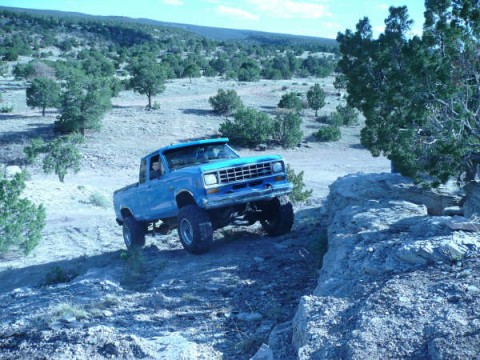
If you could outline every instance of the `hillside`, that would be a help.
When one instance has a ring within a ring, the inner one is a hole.
[[[73,12],[67,12],[51,10],[26,9],[22,8],[0,6],[0,10],[3,10],[28,14],[60,18],[85,19],[97,21],[112,21],[125,24],[138,24],[179,29],[205,37],[212,40],[225,41],[231,41],[254,42],[267,45],[275,44],[278,45],[289,45],[296,44],[302,46],[307,46],[311,44],[337,49],[338,45],[334,39],[320,38],[306,36],[270,33],[250,30],[241,30],[184,24],[166,22],[142,18],[134,18],[115,16],[97,16]]]

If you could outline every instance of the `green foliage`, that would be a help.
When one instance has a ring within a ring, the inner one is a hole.
[[[227,71],[231,70],[231,66],[227,59],[223,57],[217,57],[217,58],[210,60],[209,65],[215,70],[217,74],[221,76],[226,74],[228,72]]]
[[[302,118],[297,114],[289,111],[277,115],[273,125],[273,135],[274,139],[278,141],[281,146],[285,148],[292,148],[298,145],[301,141],[303,137],[303,133],[301,129]]]
[[[6,61],[17,61],[19,57],[18,51],[14,48],[7,48],[4,52],[3,56],[3,60]]]
[[[289,197],[293,203],[300,203],[305,201],[309,199],[313,193],[313,189],[307,190],[305,188],[305,184],[303,178],[305,173],[302,171],[296,174],[293,168],[292,169],[288,163],[287,165],[287,175],[288,179],[293,185],[293,190]]]
[[[29,165],[30,164],[34,163],[38,156],[38,154],[43,153],[47,151],[46,145],[43,139],[39,138],[35,138],[31,140],[30,145],[25,146],[23,150],[24,153],[26,157],[26,161]]]
[[[340,114],[336,111],[329,114],[330,115],[322,116],[318,117],[317,120],[319,122],[334,126],[339,127],[343,125],[343,119]]]
[[[358,114],[352,106],[351,108],[348,104],[344,106],[338,105],[336,108],[338,114],[341,120],[341,125],[346,126],[358,125]]]
[[[260,69],[258,65],[253,61],[246,61],[241,65],[239,70],[238,71],[238,80],[241,81],[256,81],[260,79]]]
[[[57,175],[60,181],[64,182],[65,175],[70,171],[76,173],[80,172],[81,154],[76,146],[83,142],[83,137],[75,134],[69,136],[55,139],[47,145],[47,152],[43,162],[43,169],[45,173],[49,174],[53,172]]]
[[[148,99],[148,108],[152,109],[152,97],[161,93],[166,89],[164,84],[166,79],[165,67],[158,63],[153,55],[141,54],[139,58],[134,58],[129,65],[128,69],[132,77],[131,80],[130,85],[133,90],[141,94],[147,95]]]
[[[339,104],[336,108],[337,110],[331,113],[327,116],[322,116],[317,118],[317,121],[338,127],[343,126],[347,126],[358,125],[358,114],[355,109],[348,105],[343,106]]]
[[[310,88],[307,93],[307,100],[309,107],[315,110],[315,116],[318,116],[318,110],[325,106],[325,101],[326,95],[322,88],[321,88],[319,84],[316,84]]]
[[[67,173],[71,171],[78,173],[81,167],[81,154],[79,151],[77,146],[83,142],[83,137],[78,134],[73,134],[71,135],[57,138],[50,142],[46,143],[41,139],[33,139],[30,145],[24,148],[24,152],[28,163],[34,162],[37,158],[39,154],[45,154],[43,161],[43,171],[48,174],[54,173],[58,176],[60,181],[63,182]]]
[[[209,102],[212,107],[214,112],[220,115],[229,115],[239,109],[243,107],[243,104],[241,99],[237,94],[235,90],[230,90],[224,91],[223,89],[219,89],[216,95],[209,98]]]
[[[24,64],[20,64],[20,63],[16,65],[15,65],[12,72],[15,78],[15,80],[30,79],[34,77],[35,70],[32,63]]]
[[[294,73],[295,74],[298,69],[299,65],[299,61],[292,52],[287,52],[286,56],[282,56],[276,55],[273,59],[265,61],[262,73],[264,78],[269,79],[277,80],[278,79],[290,79]]]
[[[278,108],[288,109],[292,110],[298,113],[302,110],[303,106],[301,98],[299,97],[297,93],[293,92],[289,92],[289,93],[282,95],[282,96],[278,104]]]
[[[190,84],[192,81],[192,77],[198,77],[202,74],[200,74],[200,69],[197,64],[188,64],[183,70],[183,77],[188,77],[190,80]]]
[[[62,113],[58,120],[54,123],[56,131],[63,133],[67,133],[80,132],[83,136],[86,129],[99,130],[101,126],[101,122],[106,111],[111,108],[111,98],[112,92],[108,80],[100,78],[93,78],[74,74],[68,78],[65,85],[66,89],[63,95],[63,100]]]
[[[334,125],[328,125],[330,126],[325,126],[321,128],[316,132],[313,134],[317,141],[324,142],[329,142],[338,141],[341,137],[341,132],[339,127]]]
[[[113,62],[96,49],[85,50],[85,49],[78,53],[77,58],[81,61],[81,66],[85,74],[96,77],[112,77],[115,73],[115,68]]]
[[[60,87],[54,80],[47,78],[35,78],[30,85],[26,88],[26,102],[28,106],[33,108],[37,107],[42,109],[42,116],[45,116],[45,112],[46,108],[51,107],[58,107],[60,104],[60,99],[61,91]]]
[[[370,23],[366,17],[358,23],[355,31],[348,30],[337,37],[342,55],[338,65],[346,79],[341,82],[347,88],[348,103],[361,111],[366,118],[366,125],[361,134],[362,144],[376,156],[383,154],[393,161],[402,174],[420,180],[420,174],[430,174],[436,182],[445,182],[451,177],[466,171],[472,179],[476,165],[474,159],[480,148],[480,70],[478,63],[480,29],[478,1],[462,0],[445,0],[440,2],[426,1],[424,32],[422,38],[409,36],[411,24],[406,7],[391,7],[384,33],[374,40]]]
[[[271,118],[266,113],[258,111],[252,108],[247,108],[236,111],[233,121],[228,120],[220,125],[220,133],[230,139],[233,143],[241,146],[252,147],[264,143],[269,139],[272,132],[273,124]]]
[[[306,76],[311,75],[322,78],[326,77],[332,73],[335,69],[336,65],[335,59],[331,56],[314,56],[310,55],[305,59],[304,59],[300,67],[301,71],[301,75]]]
[[[13,180],[0,180],[0,253],[5,252],[13,248],[20,248],[26,255],[37,245],[41,238],[41,232],[45,224],[45,210],[42,205],[36,206],[27,199],[21,197],[21,194],[25,187],[24,174],[17,174]]]

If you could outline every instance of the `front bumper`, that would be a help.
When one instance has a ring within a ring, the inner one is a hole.
[[[201,204],[205,209],[210,209],[256,201],[269,200],[282,195],[286,195],[292,192],[293,188],[293,184],[289,183],[283,184],[276,184],[274,188],[270,186],[263,189],[251,188],[249,189],[222,195],[214,195],[201,199]]]

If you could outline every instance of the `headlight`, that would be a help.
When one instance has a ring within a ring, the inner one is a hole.
[[[275,173],[282,172],[283,170],[283,163],[281,162],[276,162],[272,164],[272,169],[273,173]]]
[[[204,175],[204,181],[207,186],[214,185],[218,183],[217,178],[215,174],[208,174]]]

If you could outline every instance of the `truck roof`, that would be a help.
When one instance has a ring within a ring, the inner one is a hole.
[[[169,145],[156,150],[152,152],[145,156],[143,157],[145,158],[149,157],[160,152],[166,152],[164,151],[180,148],[199,145],[205,144],[218,143],[226,143],[230,140],[227,138],[212,138],[210,139],[204,139],[186,142],[174,144]]]

